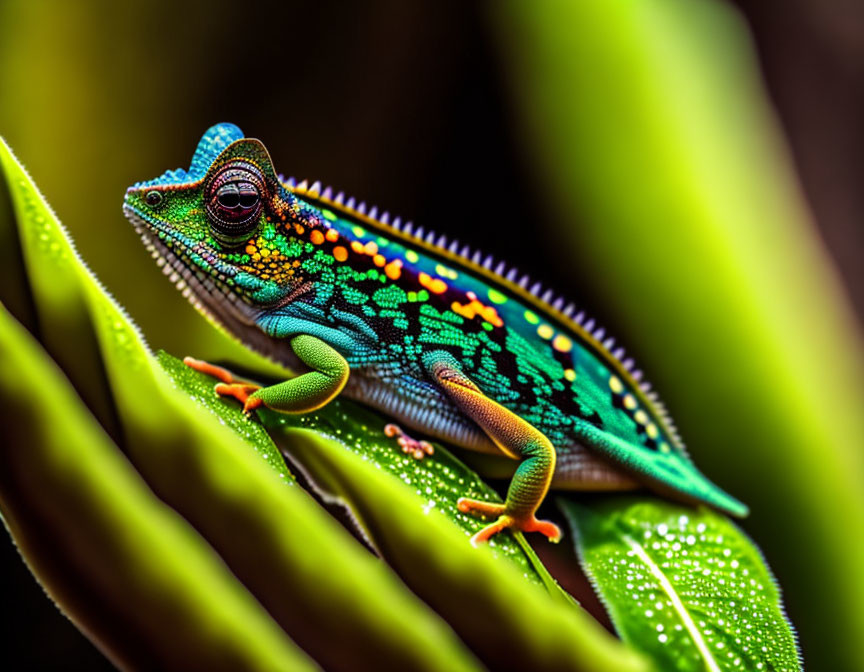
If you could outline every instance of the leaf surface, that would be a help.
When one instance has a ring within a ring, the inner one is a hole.
[[[582,564],[597,589],[623,639],[651,656],[661,669],[688,671],[773,670],[789,672],[801,669],[795,636],[783,610],[779,589],[760,551],[751,540],[726,517],[704,507],[696,509],[651,498],[617,497],[585,505],[559,500],[573,527]]]

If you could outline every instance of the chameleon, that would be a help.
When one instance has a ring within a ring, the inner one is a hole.
[[[248,414],[261,406],[290,414],[317,410],[341,393],[379,410],[399,423],[387,426],[387,433],[418,459],[433,452],[428,441],[415,439],[401,427],[464,449],[511,458],[515,467],[503,504],[460,498],[458,510],[491,521],[471,539],[475,545],[506,529],[541,533],[555,543],[562,537],[558,526],[535,516],[549,490],[623,491],[644,488],[685,503],[705,504],[739,518],[748,514],[748,507],[712,483],[692,462],[667,412],[614,342],[590,319],[502,265],[429,232],[326,189],[277,174],[267,148],[231,123],[212,126],[199,142],[188,170],[180,168],[128,188],[123,211],[153,256],[190,302],[209,320],[245,345],[300,374],[266,388],[236,377],[226,369],[187,357],[186,364],[220,379],[215,392],[239,400]]]

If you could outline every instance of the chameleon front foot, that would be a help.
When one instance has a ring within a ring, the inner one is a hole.
[[[434,448],[429,442],[422,440],[417,440],[408,435],[398,426],[392,423],[386,425],[384,428],[385,435],[391,438],[396,437],[399,445],[404,453],[412,455],[416,460],[422,460],[424,456],[434,454]]]
[[[243,404],[243,409],[244,413],[250,413],[255,409],[263,405],[263,401],[259,397],[251,396],[256,392],[261,389],[261,386],[247,383],[220,383],[215,386],[215,392],[221,396],[227,396],[235,398]]]
[[[472,545],[487,542],[491,537],[505,529],[524,532],[538,532],[544,535],[553,543],[558,543],[562,537],[560,528],[552,522],[539,520],[533,514],[518,516],[507,512],[506,505],[465,498],[460,498],[457,503],[458,510],[476,516],[498,516],[496,521],[482,529],[471,538]]]
[[[233,397],[242,403],[244,412],[249,413],[263,404],[262,400],[251,396],[262,387],[236,377],[227,369],[214,365],[202,360],[198,360],[191,357],[184,357],[184,364],[195,370],[215,378],[221,382],[215,385],[215,392],[221,396]]]

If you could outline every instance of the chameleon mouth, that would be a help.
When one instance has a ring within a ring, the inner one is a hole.
[[[255,328],[255,319],[261,310],[245,302],[228,284],[227,280],[235,273],[234,269],[221,263],[216,259],[206,259],[208,253],[197,249],[193,252],[213,265],[214,275],[206,274],[187,253],[190,248],[187,242],[175,232],[161,230],[157,224],[144,218],[132,207],[124,205],[124,213],[162,271],[189,302],[210,321],[223,328],[240,333]],[[159,236],[160,232],[171,240],[171,247]]]

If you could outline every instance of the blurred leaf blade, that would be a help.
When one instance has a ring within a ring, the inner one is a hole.
[[[249,437],[232,432],[236,410],[222,404],[217,417],[174,389],[133,323],[78,258],[65,231],[5,143],[0,146],[0,160],[6,180],[16,187],[12,192],[28,269],[43,279],[43,288],[34,290],[43,330],[62,325],[70,307],[41,297],[52,289],[48,279],[53,269],[75,309],[77,335],[96,343],[99,368],[104,367],[131,461],[155,492],[195,526],[273,617],[319,663],[336,668],[352,665],[399,665],[417,669],[476,670],[476,661],[442,620],[412,595],[387,567],[374,558],[299,488],[285,486],[291,480],[281,457],[263,432],[254,437],[256,451],[250,450]],[[56,339],[55,348],[74,358],[75,340]],[[80,388],[94,382],[80,366],[72,371]]]
[[[864,540],[849,529],[864,529],[864,502],[859,494],[864,477],[864,363],[860,337],[834,273],[811,226],[757,75],[756,61],[743,24],[725,4],[705,1],[656,0],[643,3],[593,2],[510,4],[494,16],[506,43],[505,55],[529,135],[527,144],[545,180],[551,208],[572,226],[561,227],[581,281],[599,290],[599,299],[631,333],[631,348],[641,352],[703,470],[749,503],[753,514],[746,524],[760,541],[787,590],[786,599],[812,666],[825,669],[864,668],[864,654],[855,639],[864,628],[864,581],[858,568],[864,563]],[[807,590],[814,566],[831,566],[819,591]],[[789,553],[804,528],[812,542]]]
[[[600,594],[622,638],[652,657],[660,669],[693,670],[802,670],[795,634],[784,612],[779,589],[757,546],[725,517],[706,508],[693,509],[652,498],[619,497],[582,504],[563,499],[559,501],[570,522],[582,564]]]
[[[0,400],[15,433],[15,441],[4,441],[0,457],[0,506],[7,526],[26,561],[60,608],[116,663],[128,668],[177,669],[202,666],[212,669],[315,669],[315,665],[294,645],[198,535],[181,517],[157,500],[92,417],[50,358],[23,328],[0,305]],[[21,395],[21,381],[29,381],[28,393]]]

